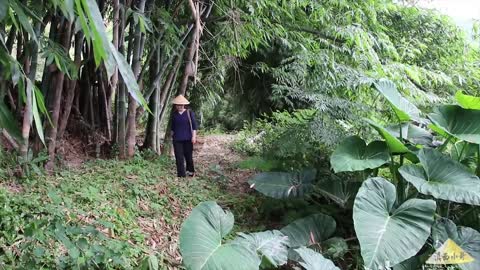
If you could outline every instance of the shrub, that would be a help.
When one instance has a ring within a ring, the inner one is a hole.
[[[317,166],[324,161],[320,153],[325,150],[324,145],[314,128],[319,120],[317,116],[317,111],[313,109],[304,109],[291,112],[274,112],[272,116],[257,120],[253,123],[249,125],[247,124],[239,134],[239,138],[234,142],[234,149],[245,154],[259,156],[268,161],[272,161],[279,165],[284,170],[292,170],[298,168]]]

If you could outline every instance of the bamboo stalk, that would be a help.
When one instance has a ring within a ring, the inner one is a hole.
[[[75,96],[77,83],[77,80],[71,80],[67,78],[66,81],[66,92],[67,94],[65,100],[64,109],[60,121],[58,133],[57,138],[62,139],[70,116],[71,110]],[[75,36],[75,46],[74,59],[74,63],[79,73],[81,62],[81,52],[82,52],[84,36],[82,32],[78,32]]]
[[[53,102],[51,107],[52,113],[52,126],[50,126],[48,134],[48,153],[49,159],[45,166],[45,168],[49,171],[53,170],[54,166],[55,154],[57,138],[58,130],[58,125],[60,113],[61,100],[64,84],[64,80],[65,76],[62,72],[58,70],[55,77],[55,86],[53,96]],[[66,51],[70,46],[72,23],[66,20],[65,20],[62,28],[64,32],[62,36],[62,42],[61,44]]]
[[[135,151],[136,139],[136,121],[137,101],[132,97],[134,96],[129,95],[129,100],[127,122],[127,157],[133,157]],[[140,73],[141,63],[141,52],[143,51],[142,44],[142,35],[139,22],[135,30],[133,54],[132,67],[134,75],[137,80]],[[144,13],[146,0],[140,0],[137,8],[139,12]]]

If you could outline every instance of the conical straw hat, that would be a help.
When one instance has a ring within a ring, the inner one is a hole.
[[[188,100],[182,95],[179,95],[173,99],[172,103],[176,105],[186,105],[190,104]]]

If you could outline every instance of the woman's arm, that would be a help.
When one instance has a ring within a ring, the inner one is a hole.
[[[175,117],[172,116],[171,123],[171,133],[172,139],[174,135],[175,123]]]
[[[195,144],[196,142],[196,132],[198,131],[194,130],[192,132],[192,143]]]
[[[196,143],[197,129],[197,125],[194,112],[192,111],[191,110],[191,114],[190,117],[191,115],[192,127],[192,143],[194,144]]]

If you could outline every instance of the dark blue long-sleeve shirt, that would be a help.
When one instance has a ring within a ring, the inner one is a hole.
[[[186,110],[181,114],[177,111],[174,112],[173,115],[171,130],[173,133],[173,140],[176,141],[188,141],[192,139],[192,134],[189,121],[188,118],[187,113],[190,113],[190,116],[193,130],[197,130],[197,125],[194,112],[190,110]]]

